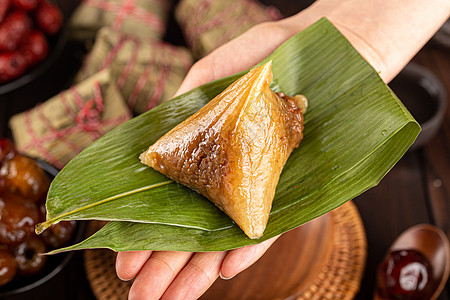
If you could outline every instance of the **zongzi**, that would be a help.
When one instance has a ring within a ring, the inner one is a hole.
[[[297,147],[303,136],[303,113],[306,108],[306,98],[302,96],[291,97],[275,93],[269,86],[272,80],[271,61],[261,66],[253,69],[236,81],[197,112],[164,135],[140,156],[141,162],[164,174],[173,180],[186,186],[205,196],[235,221],[249,238],[261,238],[267,224],[277,183],[283,167],[293,149]]]

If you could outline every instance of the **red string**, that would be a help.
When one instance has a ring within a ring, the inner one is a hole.
[[[54,128],[40,110],[39,106],[32,110],[28,110],[25,114],[25,124],[27,132],[31,138],[30,142],[22,147],[21,150],[25,151],[31,148],[36,148],[47,161],[59,168],[61,168],[65,165],[47,149],[43,146],[47,142],[51,142],[55,141],[65,144],[71,148],[76,155],[83,149],[68,138],[70,135],[79,132],[84,132],[89,133],[93,139],[93,141],[102,135],[102,130],[111,125],[122,123],[130,118],[129,112],[117,118],[104,121],[101,120],[101,114],[104,108],[104,102],[101,93],[101,88],[99,82],[94,82],[94,97],[85,101],[81,97],[75,88],[71,88],[70,92],[73,97],[75,103],[79,110],[76,114],[70,108],[67,102],[66,95],[69,91],[64,92],[59,95],[63,104],[65,110],[73,119],[75,126],[73,126],[58,130]],[[45,124],[48,129],[48,133],[38,137],[31,125],[31,113],[36,113],[41,121]]]
[[[100,116],[103,109],[103,100],[101,94],[101,87],[97,81],[94,85],[94,99],[88,99],[83,105],[83,100],[75,88],[73,86],[70,90],[74,98],[80,109],[75,119],[78,128],[92,135],[93,138],[96,139],[101,136],[98,132],[99,132],[101,123]]]
[[[229,24],[228,29],[235,27],[233,29],[234,34],[240,30],[242,25],[249,20],[251,20],[250,16],[253,16],[253,21],[257,23],[263,22],[269,20],[261,13],[261,6],[253,0],[244,0],[242,4],[244,6],[231,6],[227,9],[224,9],[210,18],[211,19],[205,21],[204,19],[212,2],[211,0],[205,0],[193,9],[195,9],[195,17],[190,18],[190,23],[185,24],[186,26],[187,38],[190,44],[193,45],[198,36],[205,32],[222,25],[227,22],[233,19],[233,23]],[[271,20],[277,20],[282,17],[280,12],[275,7],[264,7],[265,12]],[[221,36],[221,42],[216,44],[222,44],[233,36],[229,30],[227,30],[225,35]],[[231,18],[232,15],[240,12],[241,9],[246,13],[239,18]]]
[[[161,34],[165,32],[165,27],[163,22],[159,16],[143,9],[135,5],[135,0],[128,0],[124,3],[116,3],[100,0],[87,0],[83,3],[89,6],[98,8],[115,13],[117,15],[113,23],[113,28],[118,29],[122,25],[124,20],[128,15],[132,15],[135,20],[150,26],[150,27],[154,29]]]
[[[175,58],[179,61],[186,72],[191,67],[192,62],[188,55],[176,55],[176,47],[166,43],[158,41],[159,42],[146,42],[154,52],[152,59],[146,64],[144,71],[138,79],[134,86],[130,95],[126,100],[130,109],[136,105],[137,100],[143,89],[148,82],[149,78],[152,74],[158,76],[156,85],[154,87],[153,93],[147,105],[147,109],[151,108],[157,104],[161,97]],[[112,49],[102,63],[101,70],[109,67],[114,64],[114,60],[127,43],[133,43],[131,47],[132,51],[130,56],[118,78],[116,84],[119,90],[122,90],[129,76],[132,72],[136,64],[142,44],[140,40],[132,37],[124,35],[120,37],[119,41]],[[157,56],[166,53],[171,54],[164,56],[164,60],[160,57],[159,61],[155,61]],[[161,70],[161,74],[155,74],[154,71],[157,66]]]
[[[130,74],[134,67],[137,60],[138,55],[138,51],[140,47],[140,41],[138,40],[133,39],[134,44],[132,47],[133,49],[130,57],[127,63],[121,73],[117,81],[117,85],[119,89],[122,89],[124,85],[129,74]]]
[[[116,56],[126,43],[126,42],[130,40],[135,40],[130,37],[124,35],[122,36],[121,36],[119,40],[107,55],[107,56],[102,63],[101,67],[96,71],[100,71],[105,69],[109,67]],[[83,77],[87,77],[93,74],[87,72],[88,68],[88,67],[93,59],[93,53],[95,53],[91,51],[86,58],[81,69],[81,74],[83,74]],[[137,50],[133,48],[133,51]]]
[[[138,97],[146,83],[150,75],[151,74],[155,64],[155,60],[151,60],[148,64],[139,78],[128,100],[127,101],[129,107],[132,108],[135,106]]]
[[[70,106],[67,99],[66,94],[66,93],[62,92],[64,93],[60,93],[59,95],[61,99],[61,101],[66,112],[72,119],[75,119],[76,115],[70,107]]]
[[[117,55],[120,50],[121,50],[125,43],[128,39],[124,36],[122,36],[119,41],[112,49],[108,54],[104,61],[103,62],[101,67],[100,70],[102,70],[110,66],[113,60]]]
[[[50,163],[59,168],[62,168],[61,164],[56,157],[55,157],[46,150],[42,145],[42,143],[36,134],[31,125],[31,110],[28,110],[25,114],[25,124],[26,130],[30,137],[31,137],[30,146],[25,146],[22,151],[26,150],[28,148],[37,148],[46,160]]]
[[[117,14],[114,21],[112,25],[113,30],[118,30],[122,24],[124,20],[127,15],[133,13],[133,9],[134,9],[136,0],[126,0],[124,4],[120,10]]]
[[[73,150],[77,152],[81,151],[82,149],[77,145],[71,141],[65,138],[65,135],[56,129],[45,116],[43,112],[43,107],[42,105],[36,108],[37,112],[37,114],[40,120],[53,135],[53,136]]]
[[[171,68],[171,64],[166,64],[164,60],[163,60],[159,66],[160,71],[158,73],[159,79],[153,91],[152,98],[151,96],[150,100],[147,105],[146,109],[148,110],[156,106],[160,100],[163,93],[164,87],[169,76]],[[161,52],[166,56],[170,57],[174,57],[176,55],[172,55],[173,49],[168,47],[167,52]]]

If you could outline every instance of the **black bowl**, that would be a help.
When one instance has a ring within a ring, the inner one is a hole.
[[[45,283],[57,275],[67,265],[74,255],[74,252],[61,253],[63,254],[52,255],[47,258],[46,264],[44,270],[38,274],[34,276],[18,278],[7,284],[0,287],[0,300],[8,296],[17,295],[31,290]],[[54,178],[58,174],[59,170],[46,162],[36,159],[38,164],[47,174],[50,178]],[[81,241],[83,237],[85,228],[85,222],[77,222],[77,227],[72,241],[73,243]]]
[[[435,136],[441,125],[445,114],[447,103],[447,98],[445,90],[439,79],[427,69],[414,63],[409,63],[389,85],[391,88],[418,122],[422,129],[418,137],[410,149],[416,149],[424,145]]]

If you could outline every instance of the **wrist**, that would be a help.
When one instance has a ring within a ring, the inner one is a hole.
[[[329,19],[348,40],[359,53],[378,71],[385,82],[389,82],[422,47],[449,16],[450,12],[450,0],[434,0],[425,2],[420,0],[399,0],[395,1],[385,0],[372,0],[368,1],[352,0],[319,0],[308,8],[294,16],[279,22],[293,34],[302,30],[323,17]]]

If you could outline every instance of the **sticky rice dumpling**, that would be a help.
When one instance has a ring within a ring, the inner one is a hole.
[[[249,238],[258,238],[262,236],[268,220],[277,184],[283,167],[293,149],[297,147],[303,136],[303,118],[302,114],[306,107],[306,98],[302,96],[289,97],[272,91],[269,86],[272,80],[271,61],[261,66],[253,69],[236,81],[197,112],[164,135],[140,156],[141,162],[164,174],[173,180],[186,186],[205,196],[236,222]]]

